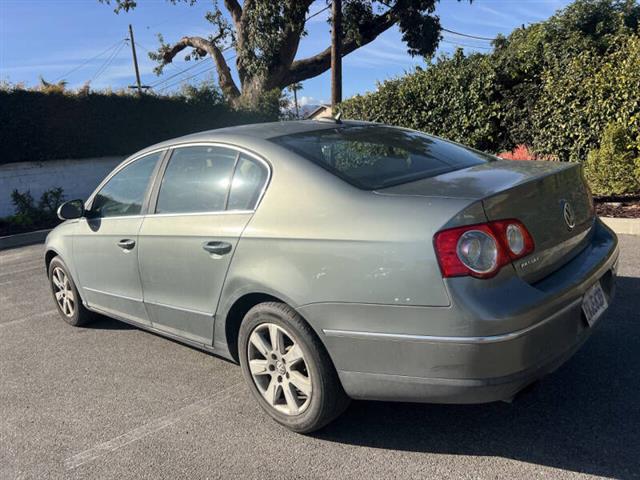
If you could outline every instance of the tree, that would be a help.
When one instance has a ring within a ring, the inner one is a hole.
[[[295,60],[300,40],[305,34],[305,23],[314,0],[245,0],[241,3],[237,0],[223,0],[225,13],[217,0],[213,0],[213,7],[206,13],[206,19],[213,27],[213,33],[207,37],[186,35],[174,43],[165,43],[160,35],[160,48],[149,56],[159,63],[155,70],[159,74],[182,50],[188,50],[187,59],[199,59],[209,56],[213,59],[217,71],[219,86],[228,102],[237,107],[258,105],[263,95],[269,93],[274,99],[287,86],[317,76],[330,68],[331,50],[329,46],[315,55],[307,58]],[[342,5],[343,21],[343,36],[342,57],[369,43],[394,25],[398,26],[410,55],[432,56],[439,42],[441,29],[438,16],[434,15],[436,0],[344,0]],[[137,7],[137,0],[97,0],[101,3],[113,5],[116,13],[129,11]],[[223,52],[231,48],[235,50],[235,64],[241,86],[236,84]],[[173,4],[185,3],[192,6],[199,0],[166,0]]]
[[[300,119],[299,108],[298,100],[297,96],[297,92],[301,90],[302,88],[302,84],[298,82],[299,83],[295,83],[288,86],[289,92],[290,90],[293,94],[294,98],[294,103],[296,119]]]
[[[567,161],[584,161],[591,150],[601,143],[606,126],[611,122],[626,125],[640,152],[640,10],[639,0],[576,0],[546,20],[516,29],[506,37],[501,36],[493,40],[493,52],[464,55],[461,50],[450,56],[444,56],[406,76],[385,81],[372,93],[356,96],[341,103],[340,110],[345,118],[378,121],[413,128],[449,138],[482,150],[494,152],[510,151],[517,145],[524,144],[543,157]]]

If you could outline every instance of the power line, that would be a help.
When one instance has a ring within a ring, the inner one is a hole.
[[[120,43],[126,41],[123,39],[117,42],[98,54],[86,60],[79,65],[70,70],[64,74],[56,78],[55,82],[56,82],[80,69],[92,61],[100,57],[106,53],[111,51],[117,47]]]
[[[151,85],[151,88],[155,88],[160,85],[188,71],[201,65],[208,60],[208,56],[197,61],[192,65],[165,78]],[[221,54],[227,51],[232,48],[231,44],[230,46],[226,47],[221,50]]]
[[[176,77],[180,76],[190,70],[191,70],[201,65],[209,59],[205,57],[197,61],[192,65],[169,76],[151,85],[151,88],[156,88],[160,85],[169,81]]]
[[[311,15],[305,19],[305,23],[311,19],[317,16],[330,8],[331,8],[332,5],[330,4],[318,11]]]
[[[496,40],[496,38],[492,38],[473,35],[455,31],[450,29],[442,28],[441,30],[452,34],[475,39],[481,40],[492,41]]]
[[[102,65],[96,72],[93,77],[89,81],[90,83],[94,81],[105,72],[118,55],[126,45],[126,43],[124,40],[111,54]]]
[[[215,66],[210,66],[200,71],[186,77],[181,78],[176,81],[170,83],[161,88],[160,92],[163,92],[173,87],[189,80],[202,74],[207,72],[214,71],[216,67]],[[229,59],[224,59],[227,61],[234,57],[230,57]]]
[[[492,48],[490,47],[474,45],[463,43],[458,42],[445,39],[442,39],[441,41],[448,44],[454,45],[458,47],[464,47],[480,49],[490,51],[488,50],[492,50]]]

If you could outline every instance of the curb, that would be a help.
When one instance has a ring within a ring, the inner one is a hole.
[[[599,217],[603,222],[617,234],[640,235],[640,219],[636,218],[625,218],[603,217]]]
[[[45,229],[32,232],[0,237],[0,251],[2,250],[41,243],[43,243],[47,235],[52,229]]]

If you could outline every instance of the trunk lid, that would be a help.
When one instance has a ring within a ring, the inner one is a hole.
[[[512,218],[522,221],[534,239],[535,249],[533,253],[514,262],[514,268],[521,277],[530,282],[539,280],[559,268],[579,253],[588,241],[594,217],[591,197],[583,180],[579,164],[547,162],[497,160],[433,177],[380,190],[379,193],[391,195],[416,195],[434,197],[466,198],[481,201],[488,220],[496,220]]]

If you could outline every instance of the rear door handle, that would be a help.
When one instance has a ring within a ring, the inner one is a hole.
[[[226,242],[213,241],[209,241],[204,244],[202,248],[206,251],[212,254],[220,255],[224,255],[228,253],[232,250],[232,245]]]
[[[129,239],[122,239],[116,244],[121,248],[127,250],[132,250],[135,246],[136,241]]]

